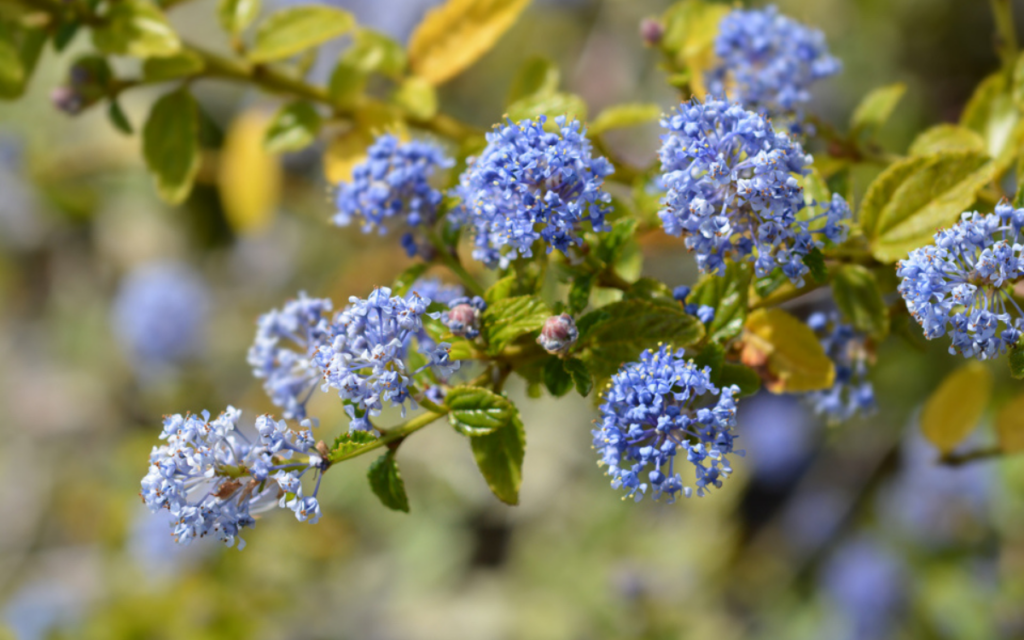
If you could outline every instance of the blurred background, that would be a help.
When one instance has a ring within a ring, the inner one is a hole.
[[[391,281],[409,263],[397,242],[330,227],[330,192],[318,148],[282,157],[279,205],[258,221],[226,214],[218,160],[246,141],[235,118],[262,123],[280,102],[237,86],[202,81],[194,89],[209,122],[203,134],[209,157],[190,200],[175,209],[159,203],[142,163],[138,139],[115,132],[99,109],[71,119],[51,106],[50,95],[83,43],[57,56],[48,47],[26,99],[0,105],[0,636],[22,639],[339,638],[397,640],[768,638],[1024,638],[1024,459],[995,460],[956,468],[936,465],[937,452],[919,436],[918,405],[958,361],[945,346],[889,337],[872,374],[880,407],[875,417],[827,426],[794,397],[758,395],[740,406],[740,430],[747,455],[721,492],[674,505],[622,502],[596,465],[589,430],[596,411],[581,398],[527,400],[520,384],[512,384],[529,435],[520,507],[507,508],[490,495],[462,438],[442,426],[423,431],[400,454],[413,512],[407,515],[384,510],[365,484],[366,456],[333,469],[320,493],[325,516],[315,527],[298,523],[283,511],[261,519],[241,552],[208,539],[178,549],[163,517],[150,515],[136,495],[164,414],[239,406],[250,416],[273,410],[244,360],[259,315],[302,290],[340,302]],[[842,126],[864,92],[901,80],[910,88],[882,138],[898,153],[925,125],[955,120],[977,82],[997,67],[988,3],[958,0],[780,0],[779,10],[822,29],[846,70],[816,87],[813,111]],[[526,55],[545,55],[560,64],[564,87],[586,98],[591,115],[618,101],[653,101],[668,107],[677,99],[638,34],[641,18],[660,14],[670,3],[653,0],[536,0],[521,20],[482,61],[441,90],[444,109],[483,128],[500,119],[508,86]],[[404,42],[432,0],[334,0],[368,24]],[[680,244],[659,235],[644,239],[645,271],[673,285],[694,282],[696,269]],[[213,49],[225,49],[210,0],[196,0],[168,12],[181,33]],[[623,156],[648,160],[658,148],[654,126],[610,139]],[[343,422],[337,401],[319,393],[311,408],[331,437]],[[160,92],[139,91],[123,102],[136,123]],[[244,168],[234,174],[236,192],[259,188]],[[983,423],[970,444],[982,447],[995,439]],[[342,43],[310,72],[326,74]],[[1012,394],[1009,377],[997,380],[997,393]]]

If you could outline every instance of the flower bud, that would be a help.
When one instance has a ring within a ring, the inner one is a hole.
[[[575,343],[578,337],[578,331],[574,319],[569,315],[564,313],[558,316],[549,317],[545,322],[537,342],[549,353],[558,355],[565,354]]]
[[[442,321],[454,336],[463,336],[474,340],[479,334],[479,318],[480,312],[487,308],[482,298],[477,296],[472,298],[466,297],[460,297],[450,302],[450,311],[442,315]]]
[[[643,40],[646,45],[652,47],[656,46],[660,44],[664,35],[665,29],[661,22],[655,18],[648,17],[642,20],[640,26],[640,33]]]
[[[68,86],[58,86],[51,91],[50,100],[54,107],[68,115],[77,115],[82,111],[85,105],[83,100],[80,94],[72,88]]]

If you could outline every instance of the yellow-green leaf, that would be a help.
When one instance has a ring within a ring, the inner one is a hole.
[[[441,6],[429,11],[409,39],[409,56],[410,66],[415,74],[435,85],[441,84],[461,72],[488,51],[513,24],[531,0],[448,0]]]
[[[138,57],[142,58],[168,56],[177,52],[181,46],[178,36],[163,14],[155,4],[146,0],[125,0],[110,4],[110,8],[104,17],[104,21],[93,29],[93,42],[97,49],[105,53]]]
[[[438,100],[434,86],[424,79],[417,76],[411,76],[401,83],[394,94],[393,101],[415,120],[425,121],[431,119],[438,111]]]
[[[851,129],[855,136],[863,131],[873,132],[879,128],[887,122],[893,111],[906,91],[906,85],[902,83],[897,83],[878,88],[870,92],[864,97],[856,108],[851,119]]]
[[[494,495],[502,501],[511,505],[518,504],[519,491],[522,480],[522,467],[526,446],[525,431],[516,409],[513,405],[509,422],[491,433],[470,438],[470,444],[478,467]]]
[[[514,121],[530,118],[535,119],[541,115],[552,118],[564,115],[569,119],[586,120],[587,107],[583,99],[574,94],[558,92],[546,95],[538,94],[528,96],[508,107],[508,117]]]
[[[532,56],[522,63],[518,70],[510,88],[505,104],[510,105],[526,97],[536,95],[549,95],[557,92],[560,82],[560,73],[556,65],[546,58],[539,56]]]
[[[258,15],[261,7],[261,0],[219,0],[217,12],[220,23],[223,29],[233,35],[238,35],[250,25]]]
[[[265,150],[263,142],[270,118],[261,111],[249,111],[236,118],[228,131],[220,157],[218,181],[222,202],[228,222],[237,233],[244,234],[257,232],[267,227],[272,221],[276,212],[280,196],[281,180],[281,170],[278,158]]]
[[[165,57],[156,57],[146,59],[143,64],[143,76],[147,81],[156,82],[190,76],[202,72],[205,67],[203,59],[198,54],[188,51],[181,51],[173,55]]]
[[[1018,395],[1001,408],[996,417],[995,422],[1000,448],[1007,453],[1016,453],[1024,450],[1024,395]]]
[[[758,309],[749,315],[745,324],[747,342],[766,356],[766,364],[773,379],[766,386],[773,393],[799,393],[831,388],[835,378],[834,364],[824,351],[813,331],[804,323],[781,309]]]
[[[355,21],[350,13],[333,7],[318,5],[308,5],[279,10],[268,17],[258,26],[253,47],[247,55],[252,62],[267,62],[286,58],[345,34],[354,27]]]
[[[17,51],[12,42],[0,38],[0,97],[14,97],[19,95],[25,79],[25,73]]]
[[[155,180],[158,193],[164,200],[172,204],[178,204],[188,196],[200,164],[200,154],[198,140],[199,117],[197,104],[187,89],[183,88],[162,96],[155,104],[143,128],[143,154],[149,169]]]
[[[979,84],[961,115],[960,125],[980,133],[985,141],[987,153],[994,158],[1002,154],[1013,141],[1013,134],[1020,117],[1019,111],[1007,86],[1006,77],[1002,72],[996,72],[989,76]]]
[[[967,437],[978,424],[990,399],[993,384],[991,374],[986,366],[979,362],[969,362],[949,374],[927,400],[921,413],[921,425],[924,436],[944,454],[949,453]]]
[[[705,73],[715,62],[714,41],[718,33],[718,26],[722,18],[733,9],[725,3],[710,4],[697,0],[683,0],[672,5],[663,16],[663,23],[667,25],[661,46],[674,54],[677,61],[688,69],[687,79],[695,94],[702,99],[706,91],[704,80]]]
[[[401,45],[389,37],[376,31],[361,28],[356,31],[351,47],[342,55],[342,60],[353,67],[364,73],[378,73],[393,78],[399,78],[407,66],[407,56]]]
[[[597,135],[609,130],[631,127],[641,125],[658,120],[661,114],[661,108],[654,104],[624,104],[607,108],[594,119],[589,128],[591,134]]]
[[[310,102],[298,101],[284,106],[274,117],[267,129],[264,141],[265,149],[272,153],[278,153],[298,151],[310,145],[316,138],[322,123],[321,118],[315,107]]]
[[[862,266],[848,264],[836,269],[832,281],[833,297],[837,306],[854,327],[881,340],[888,334],[890,322],[888,310],[875,277],[869,270]]]
[[[986,149],[985,141],[977,132],[958,125],[946,124],[939,124],[928,129],[918,135],[910,146],[909,152],[910,156],[926,156],[948,151],[966,151],[978,153],[984,153]]]

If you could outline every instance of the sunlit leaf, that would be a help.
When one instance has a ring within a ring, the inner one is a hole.
[[[246,55],[252,62],[267,62],[286,58],[345,34],[355,26],[355,21],[350,13],[333,7],[321,5],[307,5],[282,9],[272,14],[262,21],[257,30],[253,46]]]
[[[261,0],[219,0],[217,11],[219,21],[223,29],[233,35],[238,35],[248,27],[259,14],[261,6]]]
[[[921,414],[921,425],[924,436],[944,454],[951,452],[976,428],[990,399],[993,383],[991,374],[984,364],[972,361],[960,367],[947,376],[927,400]]]
[[[143,76],[147,81],[156,82],[180,78],[194,75],[203,71],[205,67],[203,59],[198,55],[189,51],[181,51],[170,56],[147,58],[143,64]]]
[[[896,83],[872,90],[863,98],[856,108],[851,119],[851,130],[855,136],[862,132],[873,133],[887,122],[893,111],[906,91],[906,85],[902,83]]]
[[[813,331],[803,322],[781,309],[773,308],[755,310],[747,317],[745,340],[767,356],[767,366],[773,380],[766,385],[772,393],[799,393],[830,388],[834,383],[835,369],[832,361],[827,356]]]
[[[601,112],[590,124],[589,132],[595,136],[610,130],[631,127],[657,121],[662,111],[661,107],[655,104],[624,104],[610,107]]]
[[[499,353],[507,345],[521,336],[540,330],[544,322],[551,314],[550,309],[537,296],[518,296],[497,301],[486,309],[481,316],[482,326],[481,332],[488,344],[488,353],[492,355]]]
[[[367,475],[372,491],[380,500],[383,505],[393,510],[409,512],[409,505],[403,480],[399,471],[394,450],[390,450],[370,465]]]
[[[470,438],[470,444],[478,467],[494,495],[505,503],[512,505],[518,504],[519,492],[522,480],[522,468],[526,445],[525,430],[514,405],[510,423],[489,434]]]
[[[958,125],[948,124],[939,124],[924,131],[916,137],[910,147],[909,152],[910,156],[926,156],[948,151],[965,151],[979,153],[985,153],[985,140],[976,132]]]
[[[155,103],[143,129],[143,154],[149,169],[155,180],[158,193],[164,200],[172,204],[178,204],[188,196],[200,164],[200,156],[198,140],[199,121],[198,106],[188,90],[183,88],[163,96]]]
[[[515,408],[509,400],[487,389],[471,386],[459,386],[451,389],[445,397],[445,405],[451,410],[448,415],[449,421],[456,430],[466,436],[475,437],[489,434],[510,424],[516,413]]]
[[[1018,395],[1004,405],[996,415],[995,424],[1000,446],[1005,453],[1017,453],[1024,450],[1024,395]]]
[[[102,23],[92,29],[93,42],[97,49],[105,53],[131,56],[145,58],[152,56],[168,56],[177,52],[181,46],[178,36],[158,7],[153,3],[146,0],[124,0],[115,3],[111,3]]]
[[[888,310],[874,275],[863,266],[847,264],[836,269],[832,281],[832,289],[835,302],[846,318],[859,330],[880,339],[885,337],[889,330],[889,319]]]
[[[288,104],[281,108],[274,117],[266,131],[264,143],[266,150],[272,153],[292,152],[300,150],[311,144],[316,138],[322,123],[321,117],[314,106],[308,102],[300,101]]]
[[[242,234],[257,232],[266,228],[273,221],[279,203],[282,177],[279,159],[264,148],[263,142],[269,119],[265,112],[251,111],[243,114],[234,121],[228,131],[220,157],[218,179],[221,198],[227,220],[236,232]]]

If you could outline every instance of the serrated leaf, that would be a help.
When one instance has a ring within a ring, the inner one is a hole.
[[[588,306],[591,293],[597,277],[592,274],[577,275],[573,280],[568,296],[568,312],[573,315],[580,313]]]
[[[179,204],[188,196],[200,164],[198,137],[199,123],[198,106],[188,90],[183,88],[163,96],[155,103],[143,128],[143,154],[150,172],[154,178],[158,194],[170,204]]]
[[[969,362],[950,373],[927,400],[921,414],[921,424],[923,435],[944,454],[948,454],[960,444],[977,426],[991,396],[993,382],[991,374],[985,365],[979,362]]]
[[[586,364],[580,358],[571,357],[565,359],[562,363],[564,368],[571,376],[577,392],[583,397],[587,397],[593,388],[593,378]]]
[[[837,306],[846,318],[859,330],[882,340],[889,333],[889,319],[888,310],[875,277],[868,269],[859,265],[845,265],[838,268],[834,274],[832,282],[833,296]]]
[[[143,64],[143,77],[150,82],[156,82],[181,78],[195,75],[204,71],[205,63],[200,56],[190,51],[181,51],[173,55],[165,57],[154,57],[146,59]]]
[[[400,107],[414,119],[424,121],[431,119],[436,115],[439,106],[438,99],[434,86],[421,77],[411,76],[403,81],[396,90],[393,99],[394,103]]]
[[[573,388],[574,384],[571,374],[565,370],[562,359],[552,356],[546,360],[543,370],[543,379],[545,386],[551,394],[556,397],[561,397],[565,395]]]
[[[257,30],[252,48],[248,52],[247,57],[254,62],[267,62],[287,58],[347,33],[355,26],[355,21],[350,13],[333,7],[320,5],[307,5],[283,9],[273,13],[261,22]]]
[[[517,285],[517,277],[514,273],[499,279],[484,292],[484,300],[490,305],[498,301],[511,297]]]
[[[610,130],[638,126],[659,120],[662,111],[661,107],[655,104],[624,104],[610,107],[601,112],[590,124],[589,131],[591,135],[599,135]]]
[[[488,344],[488,354],[495,355],[511,342],[522,336],[541,329],[545,320],[551,315],[551,311],[540,298],[533,296],[519,296],[500,300],[488,307],[482,314],[482,333]]]
[[[1008,454],[1017,453],[1024,450],[1024,395],[1018,395],[1003,406],[995,417],[995,425],[1001,450]]]
[[[560,83],[560,74],[558,68],[549,60],[541,56],[532,56],[522,63],[518,70],[510,88],[506,101],[506,105],[510,105],[526,97],[536,95],[549,95],[557,91]]]
[[[228,130],[218,164],[218,186],[227,221],[238,235],[255,233],[267,228],[273,220],[280,200],[282,173],[279,159],[264,148],[264,138],[270,117],[262,111],[251,110],[237,117]]]
[[[570,120],[585,120],[587,115],[587,107],[582,98],[574,94],[557,92],[553,94],[528,96],[510,105],[507,110],[508,116],[512,121],[517,122],[524,119],[536,119],[542,115],[552,119],[561,116],[565,116]]]
[[[949,124],[939,124],[924,131],[915,138],[908,151],[911,156],[927,156],[950,151],[963,151],[979,153],[985,153],[985,140],[976,132],[961,126]]]
[[[728,262],[724,276],[705,275],[692,290],[687,301],[694,304],[711,306],[717,311],[707,329],[710,340],[718,342],[726,341],[736,336],[742,330],[746,317],[749,300],[749,289],[752,273],[751,265],[745,262],[740,263]]]
[[[509,424],[516,412],[511,402],[489,390],[480,387],[460,386],[450,390],[445,399],[446,406],[450,408],[449,421],[456,430],[466,436],[477,437],[489,434]]]
[[[756,310],[748,316],[745,326],[746,332],[745,340],[767,356],[767,367],[774,379],[766,387],[773,393],[800,393],[831,388],[835,378],[834,364],[824,351],[815,334],[807,325],[783,310],[774,308]]]
[[[322,125],[322,120],[314,105],[308,102],[301,101],[291,103],[281,108],[274,117],[266,131],[264,138],[264,148],[271,153],[278,153],[298,151],[310,145],[315,139]]]
[[[655,347],[662,342],[678,347],[683,347],[696,343],[704,336],[704,327],[696,318],[685,313],[679,303],[654,300],[632,299],[611,304],[583,317],[577,325],[581,332],[579,347],[586,350],[585,360],[594,374],[600,379],[613,375],[623,363],[637,360],[644,350]],[[598,313],[599,320],[588,319]]]
[[[111,100],[108,106],[108,118],[117,130],[126,135],[133,135],[133,128],[131,124],[119,103],[115,100]]]
[[[489,434],[471,438],[470,443],[477,465],[489,487],[497,498],[510,505],[518,505],[518,495],[522,480],[522,467],[526,446],[525,431],[517,411],[514,407],[510,423]]]
[[[802,259],[803,264],[808,267],[811,276],[814,281],[818,283],[825,283],[828,279],[828,270],[824,260],[824,256],[819,248],[813,247]]]
[[[97,49],[105,53],[143,58],[169,56],[179,51],[182,45],[176,33],[157,6],[145,0],[124,0],[116,3],[111,3],[102,23],[93,28],[92,33],[93,42]]]
[[[429,11],[409,39],[409,56],[410,66],[414,73],[435,85],[439,85],[464,70],[490,49],[513,24],[530,0],[447,0],[443,5]]]
[[[378,438],[368,431],[349,431],[338,435],[332,444],[330,451],[330,458],[332,462],[336,461],[340,458],[359,449],[368,444],[375,442]]]
[[[223,29],[232,35],[236,36],[249,27],[259,14],[261,6],[261,0],[219,0],[217,11],[218,19]]]
[[[396,460],[394,451],[388,451],[370,465],[367,476],[372,490],[384,506],[397,511],[409,512],[409,505],[403,480],[400,474]]]
[[[893,111],[906,91],[906,85],[902,83],[897,83],[872,90],[864,97],[856,108],[851,119],[851,129],[854,136],[864,132],[873,133],[887,122]]]

